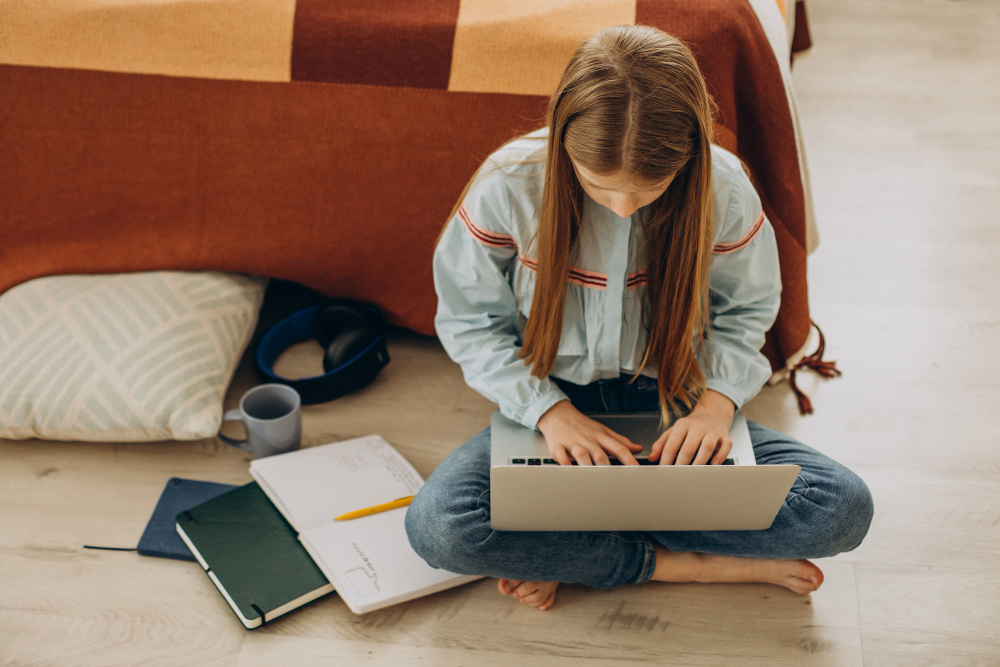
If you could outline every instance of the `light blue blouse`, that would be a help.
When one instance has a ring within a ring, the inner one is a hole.
[[[545,156],[545,127],[490,154],[453,219],[447,224],[433,257],[433,275],[438,302],[434,326],[447,353],[462,369],[468,385],[497,404],[505,416],[533,429],[546,410],[567,397],[550,378],[536,378],[518,355],[533,294],[537,253],[528,245],[539,216],[545,161],[530,159]],[[777,249],[773,230],[763,213],[760,200],[736,157],[719,146],[712,147],[715,236],[710,282],[711,359],[700,358],[708,387],[729,397],[738,408],[758,392],[771,374],[770,364],[760,350],[779,309],[781,285]],[[624,219],[586,196],[577,252],[572,254],[562,334],[551,375],[581,385],[627,372],[634,374],[641,362],[648,334],[642,320],[642,300],[647,281],[642,216],[648,213],[646,206]],[[641,373],[656,378],[655,359]]]

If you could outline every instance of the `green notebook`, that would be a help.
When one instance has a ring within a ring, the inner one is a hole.
[[[297,534],[256,483],[252,482],[196,506],[176,516],[176,530],[244,625],[251,629],[335,590],[297,539]]]

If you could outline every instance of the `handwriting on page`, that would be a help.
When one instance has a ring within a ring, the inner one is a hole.
[[[396,451],[391,449],[383,449],[380,453],[382,456],[382,463],[387,470],[392,474],[394,478],[405,486],[414,495],[422,485],[422,481],[415,473],[409,465],[402,461]]]
[[[343,451],[337,452],[330,457],[332,462],[345,471],[356,472],[368,470],[374,473],[391,476],[393,480],[406,489],[405,495],[416,493],[422,485],[423,481],[407,462],[399,454],[393,447],[374,442],[363,448],[357,447]],[[386,502],[396,498],[388,498]]]
[[[346,572],[345,576],[354,587],[358,594],[363,596],[374,595],[380,591],[376,578],[370,574],[363,568],[354,568]]]
[[[330,457],[346,470],[357,471],[376,466],[381,464],[382,458],[376,450],[372,449],[359,450],[336,452],[336,455]]]

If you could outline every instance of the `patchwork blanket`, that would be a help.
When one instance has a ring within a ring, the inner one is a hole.
[[[466,181],[488,153],[512,135],[542,126],[545,102],[577,44],[605,25],[642,23],[660,27],[691,44],[718,106],[717,140],[747,163],[778,238],[784,289],[780,313],[764,348],[775,370],[800,357],[810,329],[805,260],[813,243],[807,177],[788,76],[789,38],[783,0],[434,0],[240,0],[4,0],[0,26],[0,292],[31,278],[55,274],[125,272],[165,269],[246,272],[297,281],[326,295],[346,295],[376,303],[391,323],[433,336],[434,293],[430,271],[433,240]]]

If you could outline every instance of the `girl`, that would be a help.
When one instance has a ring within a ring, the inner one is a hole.
[[[495,402],[504,415],[543,434],[552,457],[563,465],[609,465],[609,455],[634,466],[641,447],[584,415],[581,411],[659,411],[670,426],[654,444],[650,458],[662,465],[721,464],[732,447],[728,434],[735,410],[756,394],[770,375],[769,363],[759,350],[778,310],[781,284],[774,233],[738,158],[712,143],[711,102],[693,56],[681,42],[653,27],[615,26],[601,30],[577,49],[548,105],[546,125],[495,150],[466,187],[437,242],[432,266],[439,302],[434,324],[446,351],[462,368],[467,384]],[[750,421],[750,434],[758,464],[798,464],[803,468],[770,528],[759,531],[583,532],[494,531],[490,528],[489,427],[470,439],[435,470],[409,506],[405,523],[412,547],[430,564],[456,573],[498,576],[500,592],[543,610],[552,606],[559,581],[606,587],[650,581],[771,582],[805,594],[821,586],[823,573],[807,560],[854,549],[866,535],[872,516],[872,497],[863,481],[836,461],[780,433]]]

